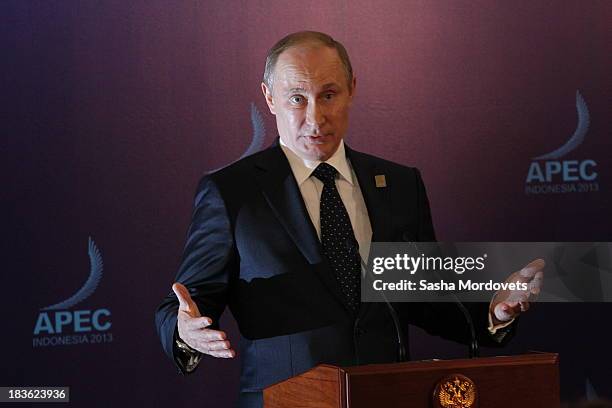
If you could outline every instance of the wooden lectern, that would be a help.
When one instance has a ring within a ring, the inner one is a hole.
[[[455,360],[425,361],[345,367],[338,367],[330,365],[320,365],[302,374],[271,386],[264,390],[264,408],[326,407],[343,408],[381,407],[386,408],[406,408],[457,407],[466,406],[474,408],[525,408],[529,407],[556,408],[560,407],[558,355],[550,353],[534,353],[521,355]],[[439,395],[433,392],[450,377],[458,386],[457,373],[472,380],[477,396],[474,402],[468,405],[440,403]]]

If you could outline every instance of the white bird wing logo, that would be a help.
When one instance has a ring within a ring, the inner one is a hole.
[[[573,134],[565,144],[555,150],[543,155],[533,158],[533,160],[543,160],[558,159],[566,155],[580,145],[584,140],[589,127],[590,121],[589,113],[587,105],[579,91],[576,91],[576,108],[578,116],[578,121],[577,126]]]
[[[96,289],[102,277],[103,267],[103,260],[100,252],[94,241],[89,236],[88,243],[88,251],[90,262],[90,273],[88,279],[80,289],[71,297],[61,302],[42,308],[43,311],[52,310],[62,310],[70,308],[90,296]]]
[[[265,137],[265,128],[263,119],[259,111],[253,102],[251,104],[251,122],[253,129],[252,140],[250,145],[240,157],[236,160],[234,162],[257,152],[262,148]],[[224,166],[208,171],[210,173],[214,172],[221,169],[226,166]]]

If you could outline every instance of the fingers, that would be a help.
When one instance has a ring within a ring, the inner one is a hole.
[[[236,354],[232,348],[230,343],[227,339],[223,341],[212,341],[208,343],[208,351],[205,353],[212,356],[222,358],[233,358]]]
[[[212,320],[207,316],[195,318],[191,317],[185,312],[179,310],[179,335],[183,338],[195,339],[197,341],[217,341],[226,339],[226,334],[222,331],[211,329],[205,329],[212,324]]]
[[[506,299],[506,301],[534,301],[541,291],[543,284],[544,274],[543,269],[546,263],[541,259],[536,259],[519,271],[511,276],[507,281],[515,281],[525,283],[527,283],[527,291],[513,291]]]
[[[188,330],[198,330],[206,328],[212,324],[212,319],[206,316],[200,317],[194,317],[190,316],[187,312],[179,310],[179,318],[184,328]]]
[[[511,300],[503,301],[496,305],[494,310],[495,316],[498,320],[503,322],[510,320],[514,318],[522,312],[526,312],[530,307],[529,296],[525,294],[522,294],[515,297]]]
[[[513,317],[512,311],[510,306],[504,302],[497,304],[494,310],[494,314],[496,319],[500,322],[506,322],[512,319]]]
[[[544,268],[545,264],[544,260],[540,259],[536,259],[528,264],[524,268],[519,271],[519,275],[524,278],[532,278],[539,272],[541,273],[542,269]]]
[[[221,358],[233,358],[236,354],[231,345],[230,341],[226,340],[226,336],[224,332],[206,329],[202,331],[199,335],[194,348],[205,354]]]
[[[199,316],[199,311],[195,303],[192,299],[186,287],[180,283],[176,282],[172,285],[172,289],[176,295],[179,302],[179,311],[183,311],[186,312],[192,316]]]
[[[494,313],[496,318],[501,322],[506,322],[516,317],[520,313],[521,309],[520,302],[500,302],[495,308]]]
[[[504,309],[504,311],[512,317],[512,318],[516,316],[521,310],[521,305],[520,307],[521,302],[512,302],[510,303],[506,303]]]
[[[233,349],[229,349],[231,350],[215,351],[211,351],[205,354],[208,354],[214,357],[221,358],[231,358],[235,357],[236,353]]]
[[[220,351],[232,349],[229,341],[227,340],[223,340],[221,341],[210,341],[208,344],[208,350],[211,351]]]
[[[227,337],[225,333],[226,332],[209,329],[205,329],[207,330],[202,330],[198,335],[201,340],[208,342],[222,341],[226,340]]]
[[[529,284],[529,289],[530,293],[534,295],[538,295],[540,292],[543,285],[543,279],[544,275],[542,271],[540,271],[535,274],[533,278]]]

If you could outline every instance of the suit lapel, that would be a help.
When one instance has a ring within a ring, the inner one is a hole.
[[[316,264],[322,261],[322,254],[319,241],[314,227],[307,212],[303,199],[287,160],[279,145],[268,150],[267,154],[262,156],[256,165],[258,171],[256,175],[263,193],[268,203],[279,220],[301,252],[311,264]]]

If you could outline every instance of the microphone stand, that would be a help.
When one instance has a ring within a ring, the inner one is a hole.
[[[450,292],[451,296],[459,309],[463,315],[469,327],[471,339],[470,345],[469,343],[468,348],[468,352],[469,358],[479,357],[479,345],[478,340],[476,334],[475,326],[471,315],[463,303],[462,303],[454,292]],[[411,244],[414,248],[416,254],[418,250],[416,243],[409,241],[405,239],[404,242]]]
[[[396,332],[398,347],[398,362],[403,362],[407,361],[407,356],[405,344],[398,315],[396,311],[383,292],[380,292],[382,298],[388,309],[394,324]],[[355,241],[347,240],[346,243],[350,253],[359,258],[362,269],[363,268],[366,279],[369,277],[367,266],[364,262],[359,253],[359,244]]]

